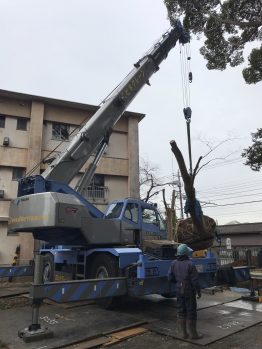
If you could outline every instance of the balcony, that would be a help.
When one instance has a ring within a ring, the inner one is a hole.
[[[83,196],[88,200],[95,203],[103,203],[107,202],[108,198],[108,187],[102,186],[90,186],[84,191]]]

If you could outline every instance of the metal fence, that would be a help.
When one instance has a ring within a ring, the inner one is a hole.
[[[232,265],[257,265],[258,262],[257,259],[258,252],[260,251],[261,247],[233,247],[230,249],[225,248],[227,247],[219,247],[214,250],[214,251],[217,256],[217,259],[220,266],[229,264]]]

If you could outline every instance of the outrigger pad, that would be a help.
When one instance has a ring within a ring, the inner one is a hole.
[[[186,341],[205,346],[230,335],[252,326],[262,321],[261,313],[256,311],[251,311],[244,309],[240,309],[223,305],[203,309],[198,311],[197,329],[199,333],[203,334],[203,338],[198,340],[182,339],[175,317],[172,321],[170,319],[166,320],[156,321],[146,326],[151,331],[173,337]]]
[[[40,326],[40,328],[35,330],[31,330],[28,328],[26,328],[23,330],[18,331],[18,336],[24,340],[24,342],[29,343],[29,342],[38,341],[49,338],[52,338],[54,335],[52,331],[50,329],[46,328],[41,328]]]

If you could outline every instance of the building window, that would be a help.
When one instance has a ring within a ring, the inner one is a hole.
[[[0,128],[5,128],[5,121],[6,117],[5,116],[0,114]]]
[[[87,197],[94,200],[97,199],[106,199],[106,197],[108,189],[104,184],[105,180],[104,175],[97,174],[95,175],[94,175],[93,179],[90,185],[88,186],[87,191]]]
[[[17,120],[17,130],[21,130],[26,131],[27,129],[27,119],[20,117],[18,117]]]
[[[21,167],[13,167],[12,175],[12,179],[13,181],[21,179],[23,176],[24,178],[25,173],[25,169]]]
[[[91,186],[99,187],[103,187],[105,183],[105,176],[101,174],[95,174],[90,185]]]
[[[69,140],[69,125],[60,123],[53,123],[52,126],[52,139],[57,140]]]

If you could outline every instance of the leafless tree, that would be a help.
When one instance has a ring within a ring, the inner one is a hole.
[[[147,160],[141,158],[140,161],[139,176],[141,177],[139,178],[140,184],[140,196],[143,201],[147,202],[153,197],[159,194],[165,186],[171,186],[172,182],[168,181],[164,181],[164,179],[160,177],[159,172],[159,167],[151,163]]]
[[[172,240],[177,241],[176,232],[176,223],[177,219],[175,205],[176,196],[176,192],[173,188],[172,193],[171,203],[169,204],[167,203],[166,198],[165,192],[165,188],[163,188],[162,191],[163,200],[165,209],[166,217],[167,228],[168,234],[168,240]]]
[[[171,200],[166,198],[166,188],[169,187],[174,188],[174,181],[166,181],[160,177],[159,172],[158,166],[154,165],[148,161],[144,159],[140,159],[140,195],[141,199],[147,202],[153,197],[159,195],[162,191],[162,199],[164,206],[164,214],[166,218],[168,237],[169,240],[175,240],[175,230],[176,218],[175,201],[176,195],[174,189],[172,189],[172,195]]]
[[[191,173],[188,173],[183,156],[175,141],[173,139],[170,143],[172,151],[176,158],[181,174],[184,183],[184,187],[187,198],[186,207],[187,205],[187,211],[190,215],[191,219],[187,219],[183,221],[180,221],[177,227],[177,233],[179,242],[184,242],[188,244],[195,249],[202,249],[207,248],[212,246],[214,238],[215,232],[216,223],[211,217],[203,216],[200,204],[196,197],[196,193],[195,189],[194,184],[195,179],[200,167],[200,163],[203,158],[204,157],[200,156],[194,168]],[[193,229],[189,229],[190,226]]]

